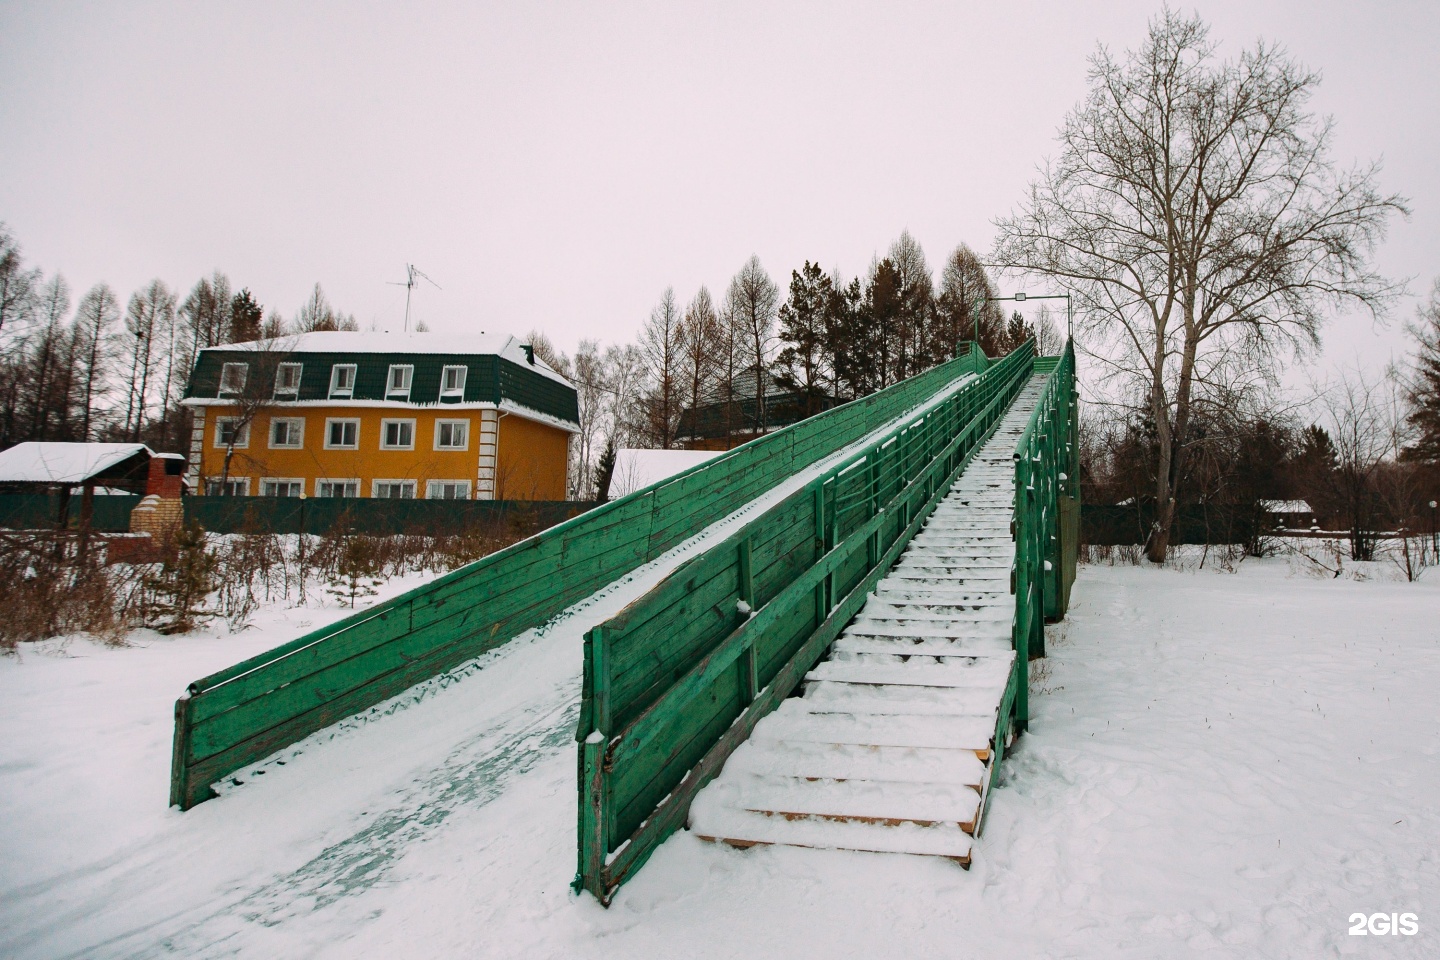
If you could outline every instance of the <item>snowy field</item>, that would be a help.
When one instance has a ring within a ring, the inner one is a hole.
[[[506,646],[458,678],[306,741],[187,815],[166,809],[172,702],[186,682],[342,615],[336,607],[264,610],[249,632],[168,638],[140,634],[127,649],[58,642],[0,661],[0,950],[4,958],[107,957],[658,957],[1440,957],[1440,579],[1395,583],[1381,567],[1369,581],[1317,579],[1284,558],[1242,563],[1237,573],[1083,565],[1069,621],[1050,632],[1050,658],[1035,677],[1032,728],[1006,761],[971,871],[921,858],[787,849],[728,850],[677,834],[607,909],[568,890],[575,867],[575,713],[581,641],[565,624]],[[1418,913],[1418,936],[1348,936],[1351,913]],[[416,579],[388,584],[382,598],[414,585]],[[623,603],[623,589],[597,605]]]

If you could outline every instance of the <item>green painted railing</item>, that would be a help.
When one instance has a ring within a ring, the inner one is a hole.
[[[351,716],[480,655],[559,615],[569,606],[675,546],[819,460],[875,430],[930,397],[961,374],[986,367],[984,356],[967,355],[888,389],[758,439],[677,476],[586,513],[409,592],[190,684],[176,704],[170,801],[184,810],[212,796],[211,784],[347,716]]]
[[[1008,739],[1028,726],[1029,660],[1045,655],[1043,623],[1063,619],[1075,573],[1078,550],[1079,507],[1077,395],[1075,391],[1073,345],[1068,343],[1062,356],[1037,359],[1036,372],[1049,374],[1040,399],[1015,450],[1015,533],[1016,553],[1011,574],[1011,591],[1015,596],[1013,640],[1016,653],[1013,676],[1000,711],[992,776],[996,773]]]
[[[984,372],[923,413],[903,421],[891,434],[835,465],[679,567],[650,591],[586,635],[579,741],[579,861],[576,883],[605,901],[686,818],[691,801],[760,720],[794,689],[855,614],[1012,403],[1036,366],[1031,343],[999,361],[975,363]],[[933,397],[969,369],[956,361],[923,388]]]

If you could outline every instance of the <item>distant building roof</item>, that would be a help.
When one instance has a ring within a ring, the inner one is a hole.
[[[1260,504],[1263,509],[1272,514],[1307,514],[1315,512],[1306,500],[1261,500]]]
[[[531,352],[518,338],[505,334],[395,334],[327,331],[206,348],[201,351],[186,389],[185,404],[203,406],[233,402],[233,397],[220,391],[225,364],[245,363],[250,387],[277,403],[334,403],[341,398],[331,396],[332,373],[336,365],[353,364],[356,368],[346,402],[421,405],[485,404],[572,430],[579,422],[578,398],[574,385]],[[299,364],[299,382],[289,392],[270,395],[280,362]],[[412,366],[409,391],[397,399],[388,388],[388,370],[391,365]],[[462,389],[450,392],[442,389],[445,367],[460,366],[466,370]]]
[[[720,455],[719,451],[666,450],[622,448],[616,451],[616,460],[609,493],[612,499],[634,492],[652,484],[659,482]]]
[[[478,332],[473,334],[316,331],[268,340],[222,345],[204,349],[216,351],[268,350],[289,353],[316,353],[333,354],[348,353],[471,356],[497,356],[528,367],[569,386],[569,381],[536,355],[532,364],[524,342],[510,334]]]
[[[95,477],[141,453],[149,457],[155,455],[145,444],[133,443],[24,442],[0,453],[0,483],[78,484]]]

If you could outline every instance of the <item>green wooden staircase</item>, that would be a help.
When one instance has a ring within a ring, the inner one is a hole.
[[[1028,662],[1044,650],[1043,622],[1063,617],[1074,572],[1079,517],[1073,350],[1037,360],[1030,343],[1001,360],[959,371],[926,404],[803,473],[789,491],[587,635],[580,723],[577,884],[606,902],[673,831],[689,825],[700,836],[741,846],[776,843],[941,855],[968,864],[987,794],[1007,745],[1028,719]]]

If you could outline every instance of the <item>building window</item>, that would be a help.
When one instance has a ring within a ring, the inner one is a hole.
[[[215,447],[220,448],[227,448],[232,447],[239,449],[244,449],[248,447],[249,424],[239,422],[234,418],[222,417],[216,419],[215,438]]]
[[[438,450],[468,450],[468,420],[437,420],[434,447]]]
[[[427,499],[447,499],[458,500],[469,499],[470,493],[470,481],[432,480],[427,482]]]
[[[411,388],[413,369],[413,365],[391,365],[388,372],[386,398],[408,400]]]
[[[459,400],[463,398],[468,368],[460,364],[459,366],[443,366],[440,396],[441,400]]]
[[[270,449],[299,449],[303,447],[304,422],[303,418],[276,418],[271,420],[270,441]]]
[[[280,363],[277,368],[275,387],[275,394],[277,398],[285,397],[294,398],[298,397],[302,368],[302,363]]]
[[[356,479],[317,479],[315,483],[315,496],[326,498],[355,498],[359,496],[360,481]]]
[[[249,479],[232,477],[224,480],[220,478],[206,478],[206,496],[249,496]]]
[[[358,435],[359,419],[327,419],[326,426],[325,449],[358,449]]]
[[[261,497],[299,497],[303,495],[303,481],[299,479],[281,479],[263,478],[260,485]]]
[[[228,362],[223,364],[222,369],[219,388],[220,395],[233,394],[240,394],[244,389],[248,375],[248,364],[241,362]]]
[[[381,449],[394,450],[414,450],[414,432],[415,422],[412,418],[408,420],[382,420]]]
[[[332,367],[332,373],[329,394],[330,398],[349,398],[353,397],[356,379],[356,364],[337,364]]]
[[[386,499],[415,499],[416,484],[414,480],[374,480],[372,486],[372,497]]]

